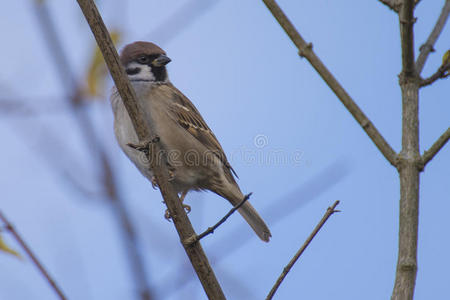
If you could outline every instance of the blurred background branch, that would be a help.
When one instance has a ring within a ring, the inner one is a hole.
[[[125,202],[119,195],[116,184],[117,180],[108,156],[101,143],[101,139],[97,137],[88,113],[83,106],[87,104],[83,96],[82,87],[70,65],[69,60],[58,35],[45,1],[35,1],[34,6],[37,18],[39,22],[40,28],[46,42],[50,55],[54,60],[54,66],[59,75],[63,89],[68,93],[70,102],[72,106],[72,113],[76,120],[80,131],[85,139],[86,147],[88,147],[93,155],[92,158],[92,163],[98,167],[102,174],[98,183],[103,186],[104,196],[110,204],[118,222],[123,239],[123,243],[128,255],[132,275],[141,299],[146,300],[151,299],[151,293],[146,273],[144,259],[141,255],[138,249],[138,240],[132,219],[127,209]],[[88,83],[92,83],[95,76],[105,77],[97,72],[100,64],[98,50],[96,47],[91,69],[88,73]],[[91,93],[96,94],[95,87],[91,84],[89,87]],[[116,43],[119,37],[116,34]]]
[[[39,271],[49,284],[50,286],[58,296],[60,300],[65,300],[67,299],[63,292],[54,279],[40,261],[11,223],[9,221],[4,214],[0,210],[0,219],[4,224],[6,229],[14,238],[31,260],[36,267],[37,267]]]

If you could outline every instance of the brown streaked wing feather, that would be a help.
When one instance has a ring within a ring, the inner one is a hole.
[[[236,173],[229,163],[223,150],[220,144],[215,136],[202,117],[199,112],[189,99],[180,92],[176,87],[169,83],[166,86],[172,91],[174,103],[171,107],[172,112],[176,117],[176,121],[208,149],[212,151],[220,159],[224,165],[225,173],[232,183],[234,181],[231,171],[237,177],[238,177]]]

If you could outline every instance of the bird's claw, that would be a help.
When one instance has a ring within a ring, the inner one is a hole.
[[[153,175],[151,179],[151,183],[153,188],[154,189],[156,190],[158,185],[156,179],[157,178]]]
[[[147,155],[149,154],[149,147],[151,143],[156,143],[160,141],[160,140],[159,136],[155,136],[149,141],[145,141],[141,143],[136,144],[132,143],[128,143],[127,146],[144,153]]]
[[[168,221],[170,222],[171,217],[170,213],[168,209],[165,210],[164,218]]]
[[[191,212],[191,207],[188,205],[183,203],[182,205],[185,210],[187,214]]]
[[[164,218],[168,221],[170,222],[171,217],[172,218],[170,213],[168,209],[165,210]],[[190,206],[183,203],[182,205],[187,214],[191,212],[191,208]]]
[[[127,147],[128,146],[138,151],[142,152],[147,155],[149,154],[149,144],[152,142],[145,142],[136,144],[132,143],[127,143]]]

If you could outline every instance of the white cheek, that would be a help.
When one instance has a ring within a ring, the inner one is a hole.
[[[129,79],[132,80],[137,80],[154,81],[155,79],[150,66],[146,65],[139,64],[135,62],[132,62],[127,65],[127,68],[133,69],[135,68],[139,68],[140,72],[136,74],[130,75],[128,75]]]

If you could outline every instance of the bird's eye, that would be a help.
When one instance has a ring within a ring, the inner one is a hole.
[[[148,56],[141,56],[137,58],[137,62],[141,63],[142,64],[148,64],[150,61]]]

